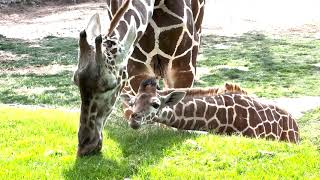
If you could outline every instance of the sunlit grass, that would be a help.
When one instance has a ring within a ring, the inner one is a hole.
[[[185,179],[196,178],[202,179],[211,178],[263,178],[267,179],[280,178],[290,179],[303,178],[320,178],[320,161],[319,140],[312,143],[308,140],[313,133],[304,133],[303,141],[299,145],[233,136],[201,135],[167,129],[160,129],[156,127],[147,127],[138,131],[130,129],[121,117],[114,114],[105,128],[104,137],[104,145],[101,154],[80,159],[76,159],[77,131],[79,114],[61,109],[42,109],[10,107],[3,104],[0,108],[0,136],[2,140],[0,144],[0,179],[114,179],[130,178],[135,179],[152,179],[181,178]],[[319,111],[314,111],[303,117],[301,121],[309,117],[319,117]],[[319,129],[315,127],[307,127],[318,133]],[[302,129],[308,125],[301,124]],[[120,114],[119,108],[116,114]]]
[[[12,75],[8,76],[4,75],[0,75],[1,80],[0,83],[0,103],[9,103],[27,104],[40,105],[69,106],[74,107],[78,105],[80,101],[79,93],[76,87],[71,80],[72,72],[65,71],[61,73],[53,75],[36,75],[32,74],[26,75]],[[34,91],[35,88],[38,91]]]
[[[320,107],[317,108],[317,109],[310,111],[304,114],[304,115],[299,121],[301,127],[300,129],[302,138],[307,141],[311,141],[312,143],[316,144],[319,151],[320,151]]]

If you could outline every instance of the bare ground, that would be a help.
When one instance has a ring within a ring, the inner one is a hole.
[[[292,35],[305,36],[320,39],[320,2],[316,0],[262,0],[264,1],[248,0],[235,1],[229,0],[208,0],[206,5],[205,16],[203,26],[203,34],[213,34],[228,36],[234,36],[251,31],[261,31],[275,36]],[[108,27],[108,22],[104,3],[83,3],[85,4],[71,5],[47,6],[43,7],[15,8],[0,9],[0,34],[10,38],[16,38],[32,40],[42,38],[50,35],[64,37],[77,37],[80,31],[84,29],[89,18],[95,13],[99,13],[101,18],[104,30]],[[300,117],[303,112],[313,109],[320,105],[320,97],[301,97],[299,98],[283,98],[275,99],[274,102],[286,108],[296,117]],[[5,57],[8,59],[13,59],[15,55],[0,51],[0,61]],[[23,73],[33,72],[28,69]],[[71,67],[63,67],[62,69],[67,68]],[[42,68],[47,69],[47,67]]]
[[[316,0],[284,0],[280,1],[274,0],[265,0],[261,1],[249,0],[231,1],[233,0],[208,0],[205,9],[205,16],[203,26],[203,30],[204,34],[212,33],[220,35],[232,36],[241,34],[250,31],[261,31],[277,35],[288,35],[292,34],[299,35],[308,35],[316,38],[320,38],[320,12],[318,7],[320,7],[320,2]],[[93,2],[74,5],[65,5],[37,7],[0,9],[0,34],[10,37],[25,39],[35,39],[50,35],[69,37],[77,37],[79,32],[85,27],[88,20],[95,12],[101,14],[102,22],[106,24],[103,27],[105,30],[108,25],[107,14],[105,8],[105,3],[91,3]]]
[[[21,10],[18,10],[14,13],[10,13],[3,10],[0,13],[1,18],[0,23],[0,34],[10,38],[29,39],[27,40],[37,39],[52,35],[52,36],[67,37],[78,37],[79,32],[86,27],[86,24],[91,16],[95,13],[99,13],[102,21],[106,23],[105,27],[108,25],[107,16],[104,3],[85,3],[85,4],[62,6],[48,6],[39,8],[33,7],[26,8]]]

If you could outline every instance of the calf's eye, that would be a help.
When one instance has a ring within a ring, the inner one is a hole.
[[[158,109],[160,105],[158,103],[154,102],[150,104],[152,105],[151,106],[156,109]]]

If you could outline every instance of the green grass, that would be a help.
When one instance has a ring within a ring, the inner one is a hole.
[[[0,75],[1,80],[0,81],[0,103],[15,103],[22,104],[43,105],[66,106],[73,107],[77,106],[80,102],[80,97],[76,86],[72,83],[71,78],[73,73],[69,71],[66,71],[61,73],[52,75],[37,75],[33,74],[23,75]],[[36,92],[31,91],[36,88],[38,88],[42,91],[39,92],[35,91]],[[21,89],[27,89],[23,91],[18,91]]]
[[[310,133],[305,133],[301,144],[297,145],[264,140],[259,140],[235,136],[201,135],[152,127],[147,127],[138,131],[130,129],[120,116],[113,115],[104,132],[104,145],[101,154],[80,159],[76,159],[77,131],[79,114],[75,112],[68,112],[60,110],[23,108],[10,107],[1,105],[0,110],[0,137],[6,141],[0,141],[0,179],[121,179],[125,178],[140,179],[167,179],[168,177],[176,179],[185,179],[196,178],[201,179],[214,178],[243,178],[250,179],[254,178],[275,179],[320,178],[320,160],[319,141],[312,143],[308,141]],[[305,122],[309,115],[318,119],[320,113],[318,109],[300,120]],[[309,127],[319,134],[319,129]]]
[[[243,88],[260,97],[271,98],[286,96],[286,97],[307,96],[320,96],[320,89],[317,84],[320,84],[320,67],[315,65],[320,63],[320,40],[298,37],[290,37],[274,38],[258,33],[248,33],[239,37],[207,36],[203,37],[202,42],[201,57],[198,62],[198,67],[208,68],[210,73],[202,76],[195,86],[211,86],[222,85],[226,82],[235,82],[240,84]],[[79,103],[79,97],[77,89],[71,82],[72,73],[70,70],[52,75],[42,75],[28,74],[24,75],[14,74],[2,74],[0,82],[0,103],[37,104],[68,106],[76,107]],[[47,37],[35,42],[30,42],[17,39],[11,39],[0,36],[0,50],[12,53],[19,56],[24,55],[18,60],[1,61],[0,65],[0,69],[13,69],[29,67],[37,67],[55,64],[60,65],[77,65],[77,40],[72,38]],[[22,88],[42,88],[48,86],[52,88],[39,94],[33,94],[31,90],[29,94],[15,92]]]
[[[50,75],[45,74],[41,75],[33,74],[27,74],[23,75],[19,74],[19,68],[23,68],[38,67],[50,65],[77,65],[77,51],[78,49],[77,40],[73,38],[69,38],[47,37],[38,41],[33,42],[29,42],[18,39],[11,39],[0,36],[0,50],[17,55],[18,60],[5,60],[0,62],[0,69],[14,69],[18,72],[11,74],[0,73],[0,103],[9,103],[26,104],[39,105],[70,106],[74,107],[78,105],[80,100],[79,94],[76,86],[72,82],[71,80],[73,72],[65,70],[65,71]],[[40,89],[40,92],[33,92],[32,89]]]
[[[203,55],[198,64],[201,67],[208,67],[211,73],[200,78],[203,82],[197,83],[198,86],[210,86],[219,84],[221,85],[228,81],[240,83],[242,87],[261,97],[278,97],[285,96],[290,97],[303,95],[320,96],[320,90],[317,84],[320,84],[320,67],[315,65],[320,63],[320,40],[297,37],[271,38],[263,34],[255,33],[251,33],[236,37],[212,36],[206,36],[203,38],[202,55]]]
[[[80,101],[78,90],[71,82],[72,71],[65,71],[50,75],[27,74],[23,75],[19,74],[19,69],[45,66],[50,65],[76,65],[77,53],[77,40],[72,38],[49,37],[33,42],[7,38],[0,35],[0,50],[16,55],[18,59],[9,60],[1,59],[0,70],[18,70],[12,74],[0,73],[0,103],[9,104],[13,103],[22,104],[58,106],[62,109],[39,109],[11,107],[0,105],[0,179],[122,179],[128,177],[134,179],[195,179],[228,179],[232,178],[239,179],[320,179],[320,108],[308,112],[298,121],[301,133],[302,142],[298,145],[246,138],[235,136],[200,135],[166,129],[159,129],[155,127],[147,127],[138,131],[130,129],[120,116],[121,112],[119,106],[111,117],[105,129],[104,136],[104,145],[101,154],[80,159],[76,159],[77,133],[79,118],[79,113],[63,111],[62,108],[79,107]],[[240,83],[242,87],[250,92],[266,98],[287,96],[288,97],[308,95],[313,96],[320,96],[320,90],[317,86],[320,82],[320,68],[314,64],[320,64],[320,40],[298,37],[288,37],[274,38],[258,33],[248,33],[238,37],[208,36],[203,38],[202,54],[198,62],[198,67],[208,68],[211,72],[201,77],[195,86],[210,86],[221,85],[225,82],[235,82]]]
[[[300,130],[302,134],[300,135],[306,140],[308,140],[317,145],[318,150],[320,151],[320,107],[317,108],[317,109],[310,111],[304,114],[304,116],[300,119],[299,123],[301,127]]]
[[[27,55],[16,61],[17,60],[9,61],[1,61],[0,68],[17,68],[33,66],[43,66],[52,64],[71,65],[76,64],[77,60],[77,49],[78,47],[77,40],[73,38],[62,38],[51,36],[49,36],[37,41],[32,41],[30,42],[19,39],[13,39],[4,37],[0,35],[0,50],[7,52],[10,52],[17,55]]]

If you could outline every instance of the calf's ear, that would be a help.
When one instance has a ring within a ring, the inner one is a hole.
[[[166,106],[171,106],[175,105],[182,100],[185,96],[186,92],[182,91],[174,91],[169,94],[163,97],[162,96],[162,100]]]

